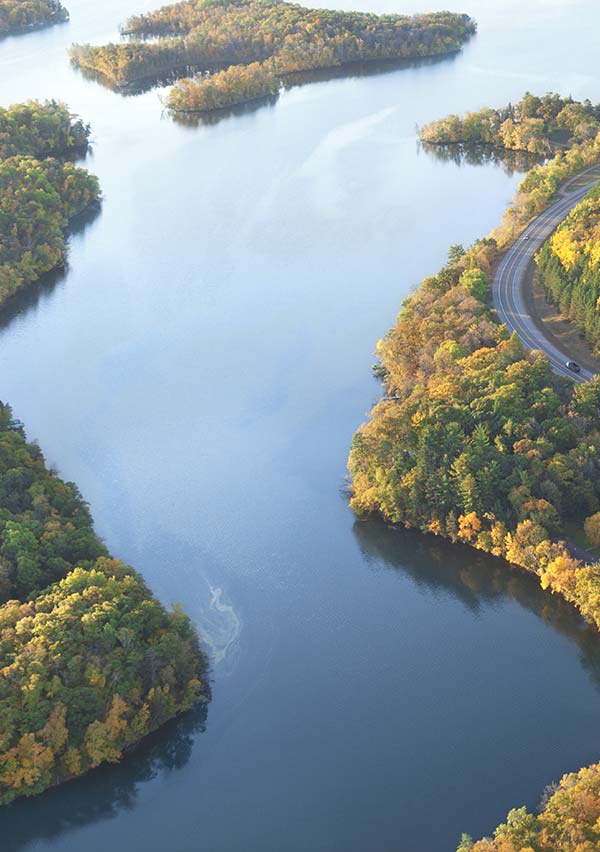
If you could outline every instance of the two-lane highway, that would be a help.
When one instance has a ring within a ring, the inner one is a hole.
[[[549,341],[535,324],[528,311],[523,294],[523,289],[527,275],[528,268],[535,254],[567,215],[579,202],[596,182],[596,179],[582,187],[569,191],[577,177],[565,185],[560,199],[538,216],[507,251],[499,265],[493,281],[493,303],[500,321],[506,325],[511,332],[516,331],[524,345],[531,349],[541,350],[546,354],[555,372],[579,382],[592,378],[592,373],[584,369],[578,375],[565,366],[568,357]]]

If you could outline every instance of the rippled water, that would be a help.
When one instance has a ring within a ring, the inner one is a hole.
[[[378,523],[355,524],[344,489],[345,463],[351,435],[381,391],[370,375],[372,350],[413,285],[440,266],[449,245],[483,236],[498,220],[520,177],[497,163],[459,165],[426,155],[416,144],[415,124],[458,110],[517,99],[526,88],[600,98],[596,43],[600,14],[592,0],[443,2],[480,20],[480,33],[458,57],[292,87],[277,102],[194,128],[178,125],[162,115],[156,90],[125,99],[71,70],[65,52],[71,41],[105,41],[140,1],[70,2],[71,24],[0,42],[0,104],[35,96],[63,98],[93,125],[94,147],[87,165],[100,176],[105,198],[101,213],[72,236],[69,269],[15,306],[0,332],[1,391],[64,477],[78,481],[111,551],[137,566],[164,602],[180,601],[202,628],[213,659],[214,698],[205,717],[197,713],[167,727],[121,764],[0,812],[2,850],[170,852],[448,852],[463,831],[488,832],[513,804],[535,804],[547,783],[599,756],[600,646],[565,607],[502,564],[421,536],[393,531]],[[389,1],[369,7],[379,11],[404,11]],[[429,9],[432,0],[417,0],[410,8]]]

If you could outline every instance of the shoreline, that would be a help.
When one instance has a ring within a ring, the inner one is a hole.
[[[90,215],[92,219],[100,213],[102,205],[102,195],[92,201],[72,216],[63,232],[65,247],[65,252],[61,261],[43,272],[31,281],[24,283],[11,293],[0,298],[0,328],[6,320],[5,316],[20,298],[26,299],[36,288],[43,289],[45,285],[49,284],[52,277],[61,277],[68,265],[68,239],[72,234],[77,232],[78,228],[72,227],[76,220]]]
[[[88,64],[81,64],[72,58],[73,67],[88,74],[99,83],[113,87],[122,94],[128,94],[127,90],[143,84],[149,84],[148,88],[163,88],[174,85],[180,80],[195,78],[189,75],[177,76],[177,67],[187,66],[164,66],[155,71],[126,79],[119,79]],[[378,63],[393,65],[410,64],[423,60],[456,56],[463,50],[462,46],[448,51],[419,54],[409,57],[375,57],[313,68],[274,72],[276,77],[283,79],[298,75],[308,75],[312,73],[341,71],[355,69]],[[246,67],[249,63],[231,63],[197,69],[196,74],[207,72],[209,76],[239,65]],[[204,110],[171,110],[175,112],[213,112],[228,106]],[[162,86],[159,79],[162,74],[174,77],[173,81]],[[253,98],[240,101],[229,106],[239,106],[257,99]],[[267,62],[269,58],[255,61]],[[193,66],[200,63],[189,63]]]

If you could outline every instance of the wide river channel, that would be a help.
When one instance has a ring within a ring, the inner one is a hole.
[[[70,43],[114,39],[126,15],[143,10],[143,0],[68,0],[72,23],[0,42],[0,105],[31,98],[60,98],[93,125],[93,148],[86,165],[99,176],[105,194],[101,213],[72,234],[69,269],[15,306],[0,328],[0,392],[63,477],[78,482],[110,551],[137,567],[163,602],[181,602],[202,631],[212,659],[213,698],[205,718],[195,713],[167,727],[122,763],[0,812],[1,852],[452,852],[463,832],[486,834],[516,805],[535,807],[547,783],[600,757],[600,644],[567,608],[502,563],[418,534],[396,532],[377,522],[357,523],[348,508],[344,469],[352,435],[381,391],[370,372],[376,341],[393,322],[401,301],[422,278],[440,268],[450,243],[468,243],[497,224],[521,176],[498,163],[464,164],[437,159],[418,149],[415,125],[454,111],[517,100],[527,89],[600,99],[597,40],[600,18],[597,0],[445,0],[439,5],[474,15],[480,31],[461,53],[451,58],[320,81],[286,91],[277,102],[195,127],[180,126],[163,114],[157,89],[131,98],[115,94],[71,69],[66,52]],[[433,0],[376,0],[370,5],[354,1],[354,8],[403,12],[432,10]]]

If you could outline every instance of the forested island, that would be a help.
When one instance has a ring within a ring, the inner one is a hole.
[[[66,21],[70,18],[68,12],[58,0],[0,0],[0,36],[24,31]]]
[[[122,29],[130,42],[101,46],[73,45],[71,59],[78,67],[98,75],[112,85],[126,86],[144,79],[182,78],[166,99],[167,106],[174,111],[208,111],[275,94],[284,75],[317,69],[334,68],[359,62],[407,59],[446,54],[458,50],[475,31],[475,23],[466,15],[446,12],[408,16],[312,9],[278,0],[186,0],[151,13],[130,18]]]
[[[65,236],[69,220],[100,200],[100,189],[97,179],[85,170],[73,165],[68,158],[86,151],[90,130],[82,121],[72,116],[64,104],[53,102],[38,103],[34,101],[0,110],[0,308],[17,292],[36,281],[44,274],[63,264],[66,258]]]
[[[22,425],[13,419],[9,406],[0,402],[0,803],[7,803],[19,796],[31,796],[107,761],[115,762],[144,736],[174,716],[208,697],[207,662],[188,618],[178,610],[169,612],[155,600],[136,571],[110,556],[94,531],[90,514],[75,485],[63,481],[46,466],[40,448],[26,440]],[[90,129],[71,115],[63,104],[30,102],[0,112],[0,304],[21,287],[63,260],[65,252],[64,230],[70,217],[100,197],[97,179],[62,158],[87,147]]]
[[[535,215],[552,203],[563,180],[600,159],[600,134],[579,133],[573,123],[569,129],[570,146],[527,174],[500,228],[467,249],[453,245],[444,269],[424,281],[404,303],[396,323],[377,347],[386,394],[354,437],[349,462],[352,485],[351,506],[359,516],[380,515],[388,521],[458,541],[503,558],[537,575],[543,588],[561,595],[575,606],[588,622],[600,630],[600,566],[575,559],[565,541],[570,525],[585,526],[589,544],[600,544],[600,378],[577,385],[553,373],[545,354],[526,350],[517,337],[498,324],[489,305],[491,275],[501,253]],[[592,852],[600,841],[600,764],[565,777],[545,798],[538,816],[516,809],[493,838],[475,843],[465,835],[458,852]],[[564,110],[591,117],[590,106],[550,97],[535,99],[537,112],[543,103],[553,104],[547,132]],[[583,211],[593,210],[599,195],[595,190],[581,206]],[[568,219],[564,229],[582,234]],[[574,214],[593,229],[581,210]],[[455,143],[464,142],[463,132],[456,134]],[[569,239],[562,237],[563,256]]]
[[[571,319],[590,344],[595,354],[600,354],[600,188],[596,187],[569,215],[537,255],[536,260],[541,284],[562,315]]]
[[[546,156],[552,155],[561,149],[596,138],[600,129],[600,105],[593,105],[590,101],[580,102],[551,93],[538,97],[527,92],[520,102],[498,109],[487,108],[464,116],[452,115],[427,125],[420,130],[421,141],[431,144],[450,144],[483,145]]]

